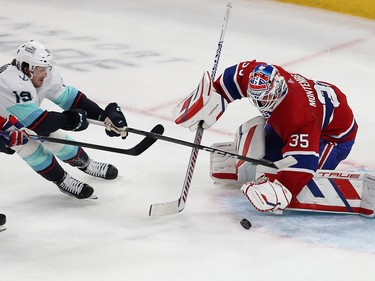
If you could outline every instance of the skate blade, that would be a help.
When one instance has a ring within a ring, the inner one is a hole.
[[[94,194],[93,194],[89,197],[85,199],[88,199],[97,200],[98,198],[99,197]]]

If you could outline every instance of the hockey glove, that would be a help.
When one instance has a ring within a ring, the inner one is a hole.
[[[262,176],[254,181],[246,183],[241,187],[241,190],[248,199],[255,209],[262,212],[270,212],[276,214],[281,215],[283,211],[289,204],[292,198],[291,192],[284,186],[276,180],[274,182],[270,182],[266,176]]]
[[[84,130],[88,127],[87,116],[86,117],[87,113],[82,109],[73,109],[62,112],[61,113],[66,115],[68,120],[66,126],[61,129],[75,131],[80,131]]]
[[[9,116],[8,118],[4,119],[1,126],[0,139],[0,151],[9,154],[13,154],[14,152],[11,147],[25,144],[29,141],[29,136],[25,129],[25,127],[19,122],[17,118],[13,116]]]
[[[24,130],[17,130],[17,129],[8,133],[7,140],[5,143],[8,147],[11,147],[25,144],[28,142],[29,138],[29,137],[28,133]]]
[[[112,102],[105,109],[106,118],[104,122],[106,126],[105,130],[107,135],[111,137],[120,136],[124,139],[126,138],[128,134],[126,130],[127,124],[125,117],[117,103]]]

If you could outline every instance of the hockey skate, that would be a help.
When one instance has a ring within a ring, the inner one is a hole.
[[[83,168],[78,168],[87,174],[91,175],[92,176],[110,180],[116,178],[118,174],[118,169],[114,166],[110,164],[95,161],[91,159],[89,159],[88,164],[87,166]]]
[[[54,183],[59,187],[60,191],[71,196],[73,196],[79,199],[86,199],[88,198],[93,199],[97,199],[97,197],[92,193],[94,193],[94,189],[89,185],[82,182],[72,177],[68,174],[66,173],[62,181]]]
[[[6,215],[2,214],[0,214],[0,232],[4,231],[5,230],[6,230],[5,224],[6,222]]]

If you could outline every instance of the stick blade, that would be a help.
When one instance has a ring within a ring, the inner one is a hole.
[[[173,201],[162,203],[157,203],[150,205],[149,214],[149,216],[162,216],[176,214],[180,212],[184,209],[184,204],[180,204],[181,201],[182,200],[178,199]]]
[[[132,150],[130,155],[137,156],[141,154],[150,147],[158,140],[155,138],[146,137],[139,143],[134,147],[130,150]],[[151,131],[153,133],[161,135],[164,133],[164,128],[161,124],[157,124]]]

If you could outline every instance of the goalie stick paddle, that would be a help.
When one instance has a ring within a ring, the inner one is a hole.
[[[129,155],[133,156],[137,156],[141,154],[145,151],[156,142],[157,139],[148,137],[147,136],[135,146],[131,148],[127,149],[123,149],[114,147],[110,147],[96,144],[82,142],[69,140],[37,135],[30,135],[30,139],[49,142],[65,144],[75,146],[79,146],[88,148],[117,153]],[[152,129],[150,133],[155,134],[163,134],[164,128],[160,123]]]

